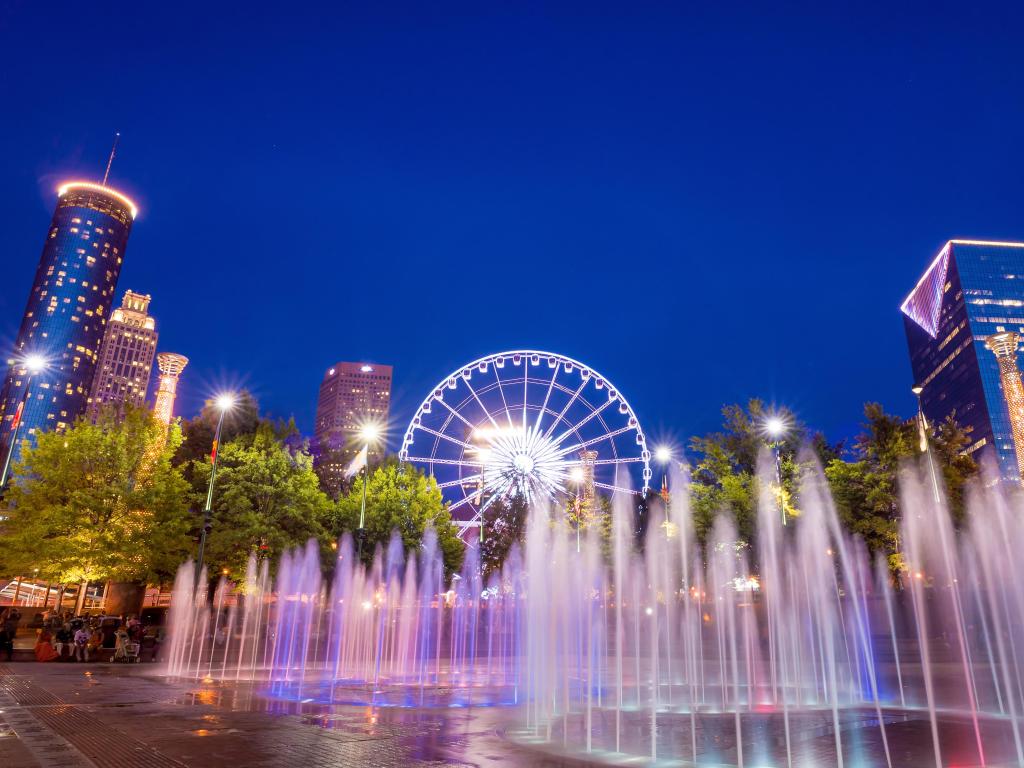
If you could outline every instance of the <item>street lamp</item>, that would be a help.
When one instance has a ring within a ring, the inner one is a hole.
[[[208,491],[203,512],[203,525],[200,535],[200,539],[195,577],[197,587],[200,578],[204,562],[204,554],[206,539],[211,526],[210,521],[216,473],[218,464],[219,450],[223,424],[225,416],[234,406],[236,399],[232,393],[225,393],[218,396],[214,402],[214,406],[219,412],[211,453],[211,474],[208,486]]]
[[[662,492],[663,496],[667,496],[668,486],[667,474],[669,465],[673,457],[672,449],[667,445],[661,445],[655,448],[654,455],[655,462],[661,465],[665,468],[663,473]]]
[[[916,397],[917,405],[917,411],[916,418],[919,436],[919,449],[922,454],[927,454],[929,447],[927,437],[928,424],[923,411],[921,396],[923,391],[923,387],[919,385],[915,385],[911,390]]]
[[[787,420],[782,416],[777,414],[771,414],[765,420],[763,425],[764,433],[769,437],[769,445],[773,452],[776,474],[776,480],[778,491],[778,500],[783,526],[787,526],[787,520],[782,490],[780,449],[783,440],[788,430]]]
[[[924,388],[920,385],[916,385],[911,389],[917,400],[918,410],[917,417],[919,436],[919,448],[922,454],[925,454],[928,462],[930,477],[932,484],[933,494],[936,504],[939,504],[941,497],[934,459],[929,450],[927,434],[928,424],[924,414],[921,396]]]
[[[29,355],[22,360],[27,375],[22,397],[12,419],[10,440],[4,462],[2,472],[0,472],[0,497],[5,492],[9,478],[12,459],[25,409],[30,395],[30,387],[33,377],[46,368],[46,359],[39,355]]]
[[[362,494],[360,516],[358,534],[359,538],[357,554],[361,557],[361,553],[364,534],[367,488],[369,465],[369,447],[378,443],[380,436],[380,429],[376,424],[366,423],[360,429],[359,436],[364,444],[362,450],[364,454]]]

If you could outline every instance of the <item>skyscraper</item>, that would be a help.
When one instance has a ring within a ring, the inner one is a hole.
[[[127,290],[124,296],[122,306],[114,310],[107,324],[89,399],[89,411],[94,415],[102,405],[108,404],[140,406],[144,402],[149,382],[158,335],[156,330],[154,318],[148,314],[148,307],[152,297]]]
[[[32,379],[32,388],[22,416],[21,437],[33,435],[41,430],[62,429],[85,412],[99,352],[136,210],[135,205],[124,195],[108,186],[86,182],[71,182],[59,187],[57,204],[45,242],[0,397],[0,416],[4,451],[10,438],[10,426],[22,395],[26,377],[25,359],[36,354],[46,358],[46,369]]]
[[[971,437],[966,451],[977,458],[983,449],[994,451],[1002,478],[1019,483],[1021,477],[1018,456],[1024,449],[1015,436],[1024,436],[1024,417],[1021,400],[1017,334],[1024,334],[1024,243],[951,240],[941,249],[902,306],[915,386],[920,388],[920,404],[925,417],[934,426],[952,415]]]
[[[169,424],[173,415],[173,410],[178,380],[189,359],[182,355],[174,353],[161,352],[157,356],[158,365],[160,373],[154,408],[154,414],[159,421],[165,424]]]
[[[315,466],[325,486],[336,494],[340,486],[346,465],[362,447],[358,440],[358,433],[363,425],[369,423],[377,425],[383,434],[389,417],[392,374],[392,366],[353,362],[339,362],[327,370],[320,386],[314,437]],[[379,460],[383,455],[384,447],[383,443],[370,447],[370,460]]]

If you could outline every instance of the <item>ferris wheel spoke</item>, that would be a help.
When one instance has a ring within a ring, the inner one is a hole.
[[[556,446],[561,444],[570,434],[574,433],[579,434],[579,429],[586,425],[592,420],[598,416],[614,402],[609,399],[605,403],[591,411],[588,415],[577,423],[571,426],[567,429],[558,437],[553,440]]]
[[[596,466],[599,465],[616,465],[642,462],[644,458],[637,456],[633,457],[625,457],[609,459],[599,459],[589,463]]]
[[[448,508],[449,513],[461,507],[472,503],[472,495],[468,495],[463,498],[451,503]]]
[[[636,492],[629,488],[622,487],[611,484],[599,482],[595,482],[594,486],[604,490],[631,495],[632,495]]]
[[[488,408],[484,404],[468,379],[464,378],[464,382],[475,400],[492,425],[496,430],[501,429]]]
[[[453,443],[467,450],[476,450],[476,447],[468,443],[445,433],[426,427],[421,424],[418,428],[423,431],[436,437]]]
[[[458,479],[444,482],[437,484],[439,489],[444,489],[476,482],[482,479],[482,474],[475,474]]]
[[[578,388],[574,392],[572,396],[558,415],[555,420],[545,432],[544,437],[549,439],[551,434],[560,422],[564,420],[565,415],[581,394],[587,385],[588,380],[584,379]]]
[[[457,459],[445,459],[433,457],[425,457],[409,456],[404,460],[407,462],[425,464],[433,464],[449,466],[478,467],[482,464],[479,462],[475,463]]]
[[[442,399],[437,399],[433,402],[439,403],[449,410],[451,414],[460,420],[469,427],[473,429],[475,425],[474,425],[464,416],[445,401]]]
[[[611,439],[619,435],[634,429],[633,425],[627,425],[623,427],[606,433],[600,436],[566,447],[559,448],[559,454],[563,456],[576,450],[585,448],[603,441]]]
[[[493,368],[495,379],[499,393],[501,397],[510,428],[514,429],[515,427],[512,417],[511,411],[509,407],[508,402],[505,396],[504,389],[497,364],[495,364]]]
[[[542,406],[539,410],[534,430],[539,433],[544,414],[546,413],[549,400],[553,391],[560,365],[556,363],[553,368],[553,372],[551,380],[548,386]]]

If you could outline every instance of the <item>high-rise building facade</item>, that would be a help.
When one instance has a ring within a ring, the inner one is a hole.
[[[157,420],[164,424],[169,424],[172,418],[178,380],[188,361],[188,357],[175,353],[160,352],[157,356],[159,371],[158,386],[153,410]]]
[[[104,404],[141,406],[145,400],[151,373],[158,335],[153,317],[147,313],[152,296],[135,293],[128,289],[125,294],[121,306],[113,311],[107,323],[89,398],[89,412],[95,414]]]
[[[1018,452],[1024,452],[1014,435],[1024,435],[1024,414],[1018,389],[1020,381],[1017,353],[1017,334],[1024,334],[1024,243],[952,240],[942,248],[902,306],[915,387],[919,387],[921,410],[933,426],[952,416],[967,432],[971,440],[965,451],[979,459],[981,450],[993,450],[1003,479],[1020,482]]]
[[[392,367],[362,362],[340,362],[326,370],[319,392],[314,441],[315,466],[324,484],[332,491],[338,492],[346,466],[362,447],[359,438],[360,431],[365,424],[375,424],[383,435],[378,444],[370,446],[369,456],[371,461],[378,460],[384,455],[383,433],[389,419],[392,375]]]
[[[86,182],[70,182],[59,188],[57,204],[41,255],[0,398],[0,417],[3,427],[1,441],[6,451],[11,424],[27,381],[25,359],[35,355],[45,357],[46,369],[32,378],[29,396],[22,415],[19,440],[43,430],[62,429],[85,413],[100,348],[137,207],[126,196],[108,186]]]

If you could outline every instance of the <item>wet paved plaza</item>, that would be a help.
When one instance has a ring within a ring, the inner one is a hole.
[[[154,676],[155,668],[146,666],[13,663],[0,666],[0,767],[17,768],[94,766],[98,768],[196,766],[253,766],[434,766],[557,765],[516,748],[501,736],[501,711],[491,709],[423,710],[346,707],[319,708],[270,701],[255,695],[249,686],[175,682]]]
[[[170,680],[158,676],[156,665],[56,664],[14,663],[0,666],[0,765],[4,768],[123,768],[311,766],[539,766],[582,765],[588,762],[556,754],[563,741],[583,743],[583,715],[556,722],[550,733],[532,734],[521,728],[521,711],[505,707],[411,708],[350,706],[287,702],[265,698],[252,684]],[[745,762],[735,750],[733,715],[703,716],[694,731],[689,715],[663,713],[658,719],[659,765],[687,765],[694,745],[701,765],[787,765],[779,715],[752,713],[744,716]],[[618,764],[613,749],[614,733],[621,734],[621,747],[634,755],[649,755],[650,713],[624,712],[616,732],[614,711],[594,711],[592,719],[592,763]],[[933,766],[927,713],[889,711],[884,714],[893,766]],[[791,722],[794,766],[836,765],[831,712],[825,711],[794,713]],[[846,761],[859,767],[887,764],[874,711],[852,710],[840,714]],[[973,765],[971,726],[963,717],[948,717],[941,726],[941,742],[946,764]],[[986,743],[994,747],[988,765],[1017,765],[1006,722],[985,721]],[[649,764],[649,759],[634,756],[629,765]],[[664,759],[668,750],[685,760]],[[539,734],[551,740],[542,745]]]

